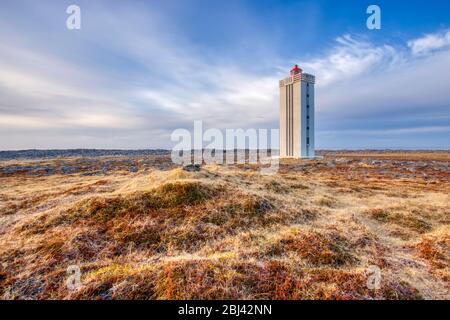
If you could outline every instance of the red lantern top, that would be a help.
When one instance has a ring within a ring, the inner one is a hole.
[[[296,65],[295,65],[293,69],[290,72],[292,76],[296,74],[302,73],[302,69],[298,67],[300,66]]]

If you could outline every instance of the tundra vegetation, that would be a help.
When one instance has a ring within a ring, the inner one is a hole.
[[[450,152],[322,152],[325,158],[318,160],[283,160],[276,176],[262,176],[257,165],[206,165],[196,170],[187,170],[171,164],[169,154],[133,156],[69,157],[22,160],[7,159],[0,162],[0,298],[5,299],[450,299]],[[79,265],[82,285],[76,290],[70,290],[66,284],[68,266]],[[380,288],[372,290],[367,287],[369,266],[379,266],[382,278]]]

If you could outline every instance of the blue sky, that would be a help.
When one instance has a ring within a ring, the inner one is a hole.
[[[316,147],[320,149],[394,148],[399,149],[450,149],[450,2],[446,1],[250,1],[238,0],[100,1],[22,1],[0,2],[0,150],[40,148],[170,148],[175,144],[170,141],[172,131],[179,128],[192,128],[194,120],[203,120],[206,128],[278,128],[278,82],[296,62],[306,71],[317,76],[316,103]],[[81,7],[82,30],[71,31],[66,28],[66,9],[71,3]],[[382,14],[382,30],[366,29],[366,8],[371,4],[379,4]]]

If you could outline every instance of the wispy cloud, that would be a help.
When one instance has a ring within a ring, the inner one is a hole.
[[[407,45],[411,48],[413,55],[423,55],[441,49],[450,47],[450,30],[446,31],[432,34],[428,34],[422,37],[409,41]]]
[[[336,38],[336,44],[328,53],[323,56],[304,61],[302,65],[305,69],[315,74],[319,80],[318,86],[325,87],[333,84],[337,82],[354,79],[361,76],[366,76],[372,72],[382,70],[388,70],[394,66],[403,63],[405,59],[403,53],[390,45],[384,45],[376,46],[368,41],[364,41],[358,40],[348,34]]]

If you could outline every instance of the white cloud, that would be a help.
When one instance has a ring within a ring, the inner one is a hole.
[[[412,51],[413,55],[423,55],[436,50],[448,47],[450,46],[450,30],[439,33],[435,33],[426,35],[420,38],[415,39],[408,42],[408,45]]]
[[[352,36],[347,34],[336,39],[337,44],[329,53],[324,56],[305,61],[301,65],[305,71],[315,74],[318,80],[318,86],[325,87],[336,82],[355,78],[361,76],[367,76],[368,73],[378,70],[385,70],[404,61],[403,53],[388,45],[375,46],[367,41],[355,40]]]
[[[399,112],[408,115],[412,112],[418,112],[425,116],[439,111],[445,106],[450,106],[450,97],[448,93],[448,85],[450,81],[450,74],[443,70],[450,70],[450,50],[443,50],[433,54],[424,54],[419,57],[413,54],[408,54],[401,45],[397,48],[384,45],[377,46],[366,42],[361,43],[354,41],[348,43],[338,42],[339,43],[330,55],[319,60],[325,62],[315,69],[318,75],[317,79],[318,85],[317,104],[318,112],[324,116],[341,118],[346,117],[359,117],[364,116],[371,117],[382,114],[397,118]],[[345,68],[338,68],[332,67],[328,74],[325,65],[332,65],[331,60],[348,61]],[[325,84],[321,85],[322,79],[320,74],[325,74]],[[347,67],[348,64],[357,66],[357,68]],[[367,64],[367,57],[372,57]],[[316,66],[313,62],[312,67]]]
[[[114,97],[113,91],[109,90],[112,95],[107,94],[108,90],[99,86],[102,81],[98,74],[85,70],[56,58],[37,53],[28,52],[20,48],[13,48],[0,45],[0,88],[3,92],[4,98],[0,103],[0,123],[3,129],[8,128],[13,130],[56,129],[66,129],[101,128],[118,129],[141,125],[142,122],[128,102],[119,100]]]

